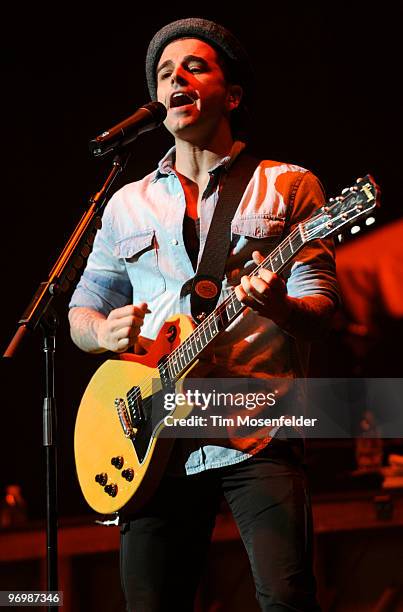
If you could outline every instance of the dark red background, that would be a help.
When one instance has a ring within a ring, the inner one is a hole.
[[[255,129],[251,142],[256,152],[265,157],[295,162],[313,170],[320,177],[330,197],[369,171],[382,187],[382,207],[378,215],[379,226],[401,216],[399,83],[401,78],[399,2],[378,4],[374,9],[362,3],[333,2],[232,4],[204,3],[202,9],[189,3],[183,8],[177,3],[166,3],[165,8],[150,6],[148,14],[117,4],[106,9],[95,8],[91,16],[85,18],[66,2],[51,11],[36,8],[21,12],[14,8],[3,25],[1,62],[3,78],[3,109],[0,135],[3,154],[1,263],[2,297],[1,347],[3,351],[14,333],[17,321],[40,282],[47,279],[48,272],[77,222],[90,195],[99,188],[110,162],[91,160],[87,147],[87,140],[126,117],[148,100],[144,76],[144,57],[149,39],[159,27],[176,18],[198,15],[219,21],[231,29],[245,44],[255,65],[259,91],[254,118]],[[0,488],[11,482],[20,482],[33,518],[44,514],[44,467],[41,444],[43,376],[40,333],[25,341],[13,363],[2,364]],[[58,301],[60,321],[57,362],[57,402],[59,414],[59,514],[83,514],[87,509],[76,483],[72,447],[75,414],[82,391],[102,358],[83,355],[70,341],[66,322],[67,298]],[[142,136],[136,143],[123,181],[136,179],[152,169],[171,141],[162,130]]]

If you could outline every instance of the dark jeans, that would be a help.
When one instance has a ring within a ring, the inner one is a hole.
[[[124,524],[121,531],[121,577],[128,610],[132,612],[159,612],[173,609],[177,612],[189,612],[193,610],[195,594],[205,563],[216,514],[223,493],[234,516],[249,557],[258,601],[262,610],[279,611],[286,610],[312,612],[320,610],[315,597],[316,584],[312,571],[312,523],[309,496],[296,442],[272,440],[268,447],[252,458],[228,467],[209,470],[200,474],[186,477],[164,477],[155,495],[138,517]]]

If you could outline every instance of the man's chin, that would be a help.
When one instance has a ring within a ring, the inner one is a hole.
[[[173,124],[165,124],[166,129],[175,137],[181,138],[183,137],[187,137],[200,131],[200,128],[194,120],[186,119],[182,119],[184,120],[177,121]]]

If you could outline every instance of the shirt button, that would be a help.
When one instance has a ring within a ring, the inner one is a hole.
[[[178,245],[178,240],[176,239],[172,239],[171,244],[175,246]]]

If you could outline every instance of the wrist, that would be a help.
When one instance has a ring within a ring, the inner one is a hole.
[[[100,319],[96,318],[95,320],[94,318],[92,325],[94,338],[100,350],[108,350],[108,346],[105,346],[105,339],[103,333],[104,324],[106,319]]]
[[[298,298],[293,298],[287,295],[286,298],[284,307],[282,310],[281,315],[275,323],[279,327],[288,334],[293,335],[292,331],[295,312],[298,306],[297,307]]]

